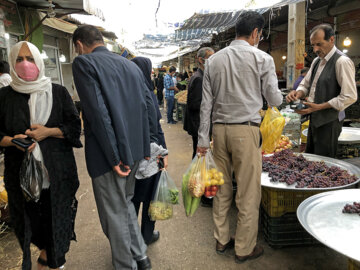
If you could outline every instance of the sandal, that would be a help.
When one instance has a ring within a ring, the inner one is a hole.
[[[48,266],[47,261],[43,259],[40,257],[38,257],[37,261],[40,265],[44,266]]]

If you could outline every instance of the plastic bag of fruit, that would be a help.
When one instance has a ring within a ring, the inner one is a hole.
[[[189,174],[188,184],[187,185],[188,191],[191,196],[196,198],[200,198],[204,193],[205,189],[205,181],[204,177],[205,169],[205,157],[198,155],[193,159],[193,160],[188,170]]]
[[[219,171],[216,165],[211,151],[208,151],[205,156],[204,162],[205,170],[204,179],[205,177],[205,191],[204,193],[205,197],[211,198],[215,196],[220,186],[224,184],[223,173]]]
[[[171,218],[173,214],[173,204],[177,204],[179,200],[179,192],[173,180],[171,179],[166,170],[163,170],[161,174],[153,201],[151,201],[149,209],[149,215],[152,221],[159,220],[165,220]]]
[[[197,154],[192,161],[186,172],[183,176],[182,187],[182,195],[186,216],[192,216],[196,211],[200,203],[201,197],[205,190],[205,183],[202,179],[201,174],[201,164],[206,158]],[[197,197],[192,194],[196,193]],[[191,187],[191,192],[189,191]]]
[[[275,151],[277,143],[281,136],[285,123],[285,119],[280,113],[276,107],[272,107],[274,108],[268,108],[266,112],[265,116],[261,124],[260,129],[263,138],[263,142],[262,149],[263,150],[265,154],[273,153]]]

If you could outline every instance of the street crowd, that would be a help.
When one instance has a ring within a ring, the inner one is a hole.
[[[136,57],[130,61],[108,50],[99,29],[90,25],[82,25],[74,32],[72,40],[78,54],[72,65],[74,82],[80,99],[84,128],[86,164],[92,183],[101,226],[110,243],[113,269],[151,269],[151,262],[146,253],[148,246],[159,239],[161,233],[155,230],[155,222],[148,217],[147,210],[160,177],[161,165],[156,171],[138,176],[143,166],[162,164],[167,169],[167,153],[164,133],[160,123],[161,115],[159,107],[163,101],[155,96],[151,79],[152,64],[149,58]],[[225,181],[212,201],[216,252],[221,255],[228,249],[235,249],[235,262],[240,263],[260,257],[265,251],[257,242],[259,207],[261,198],[262,140],[260,129],[261,117],[259,113],[265,99],[270,107],[279,106],[283,101],[276,74],[274,60],[269,54],[256,48],[263,37],[264,19],[258,12],[246,11],[240,16],[236,24],[236,36],[229,46],[216,52],[210,47],[200,48],[197,53],[198,68],[189,79],[188,94],[184,128],[193,138],[193,157],[206,154],[210,149],[210,141],[213,141],[213,154],[215,162]],[[38,269],[60,269],[65,263],[71,240],[76,240],[74,229],[77,207],[76,193],[79,183],[73,148],[80,148],[81,119],[72,99],[64,87],[53,83],[45,74],[44,64],[37,46],[22,40],[12,47],[9,59],[10,71],[0,70],[7,77],[7,81],[0,90],[0,147],[5,148],[5,186],[8,193],[10,212],[16,235],[23,251],[22,269],[31,270],[30,243],[36,245],[41,250],[37,263]],[[344,110],[357,100],[354,63],[334,46],[334,30],[329,25],[320,23],[310,31],[311,45],[317,56],[294,90],[285,97],[289,103],[305,99],[306,108],[296,112],[310,119],[306,152],[334,158],[344,116]],[[30,200],[24,196],[23,179],[23,160],[31,155],[42,172],[47,171],[41,184],[38,198]],[[167,123],[173,124],[174,97],[178,88],[173,79],[177,68],[170,67],[169,72],[163,77],[157,91],[162,93],[163,87],[167,110]],[[233,197],[233,174],[237,185],[235,200],[238,212],[235,236],[229,233],[229,212]],[[143,208],[140,226],[137,217],[142,202]]]

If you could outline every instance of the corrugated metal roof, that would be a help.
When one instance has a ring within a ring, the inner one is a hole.
[[[217,34],[225,31],[235,26],[237,20],[243,12],[250,9],[244,9],[235,11],[204,14],[195,14],[187,20],[181,28],[175,31],[175,41],[185,41],[198,39],[202,42],[207,42],[211,41],[213,34]],[[283,0],[270,7],[261,8],[259,9],[254,9],[261,14],[263,14],[267,11],[272,8],[279,8],[283,6],[300,2],[301,2],[306,0]]]

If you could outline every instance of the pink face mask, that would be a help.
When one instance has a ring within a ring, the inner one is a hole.
[[[39,73],[39,69],[38,68],[35,64],[25,60],[23,61],[15,64],[15,70],[18,76],[22,79],[26,81],[35,81],[38,77]]]

